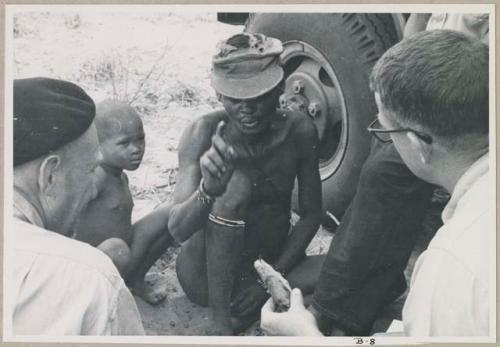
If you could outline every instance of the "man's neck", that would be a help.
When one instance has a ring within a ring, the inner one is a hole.
[[[455,187],[460,179],[465,173],[476,161],[487,153],[488,153],[488,148],[484,148],[484,149],[468,155],[458,156],[459,157],[450,155],[447,159],[442,161],[443,164],[440,170],[436,172],[438,184],[444,187],[451,195],[453,192]]]
[[[34,193],[30,188],[18,182],[14,184],[14,216],[20,219],[43,228],[45,228],[47,223],[44,211],[40,202],[38,198],[38,194]]]
[[[123,172],[123,170],[124,169],[113,166],[111,166],[105,163],[100,163],[101,168],[108,174],[115,177],[121,177],[121,176]]]

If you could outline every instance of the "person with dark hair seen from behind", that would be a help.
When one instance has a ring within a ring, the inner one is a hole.
[[[100,251],[84,243],[72,239],[75,223],[80,213],[102,188],[102,177],[97,172],[100,154],[96,131],[93,122],[95,111],[94,102],[82,89],[70,82],[45,78],[15,79],[13,88],[14,110],[14,218],[12,230],[7,230],[8,240],[7,274],[12,307],[12,327],[14,335],[143,335],[144,331],[139,313],[133,297],[110,259]]]
[[[311,290],[301,285],[312,280],[293,276],[294,271],[302,266],[306,248],[319,227],[321,212],[321,186],[319,174],[317,148],[318,138],[315,126],[309,118],[296,112],[277,109],[278,99],[283,83],[284,72],[278,59],[283,48],[279,40],[262,35],[245,33],[234,35],[218,45],[218,54],[213,57],[212,84],[225,109],[205,115],[192,123],[184,132],[179,144],[179,169],[168,228],[175,239],[185,242],[177,259],[177,273],[181,286],[192,301],[202,305],[209,305],[212,309],[214,328],[211,334],[223,335],[232,334],[241,329],[242,324],[258,319],[259,311],[268,295],[259,282],[252,263],[260,256],[281,272],[287,273],[290,282],[306,291]],[[301,218],[294,226],[290,227],[291,207],[291,194],[297,177]],[[307,276],[316,279],[318,272],[310,271]]]
[[[489,186],[489,53],[488,46],[474,37],[453,30],[432,30],[413,35],[388,50],[375,65],[371,77],[371,84],[379,112],[377,118],[367,130],[379,139],[392,141],[404,162],[415,175],[426,181],[444,187],[452,195],[442,214],[443,224],[416,263],[408,296],[403,309],[403,323],[406,336],[486,336],[490,335],[489,312],[490,286],[491,280],[489,271],[492,212],[490,202],[493,193]],[[275,313],[272,299],[266,303],[261,312],[261,327],[270,334],[321,335],[315,315],[304,307],[300,290],[293,289],[291,309],[284,313]]]

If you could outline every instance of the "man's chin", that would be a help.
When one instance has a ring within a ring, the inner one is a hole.
[[[257,125],[253,126],[246,126],[242,124],[241,123],[239,128],[241,133],[245,135],[256,135],[262,133],[265,129],[265,124],[263,123],[258,123]]]

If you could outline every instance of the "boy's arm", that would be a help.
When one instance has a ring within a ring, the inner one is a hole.
[[[322,211],[321,190],[321,183],[318,166],[318,135],[314,124],[308,120],[301,123],[296,136],[296,140],[301,153],[299,167],[298,178],[299,200],[300,219],[293,228],[291,233],[286,242],[282,253],[274,265],[279,271],[286,272],[290,271],[300,260],[303,256],[306,248],[315,234],[320,224],[320,220]]]

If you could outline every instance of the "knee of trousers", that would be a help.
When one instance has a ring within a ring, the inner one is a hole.
[[[237,170],[233,174],[223,195],[217,198],[212,209],[212,213],[221,217],[232,218],[243,218],[251,196],[251,182],[247,175],[242,172]]]

